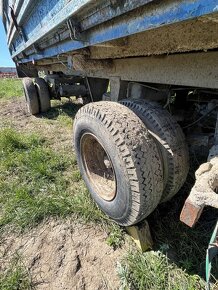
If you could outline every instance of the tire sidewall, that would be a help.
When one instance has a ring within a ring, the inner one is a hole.
[[[93,198],[101,209],[108,215],[116,221],[120,223],[125,223],[125,219],[127,219],[130,214],[132,206],[131,195],[131,188],[129,183],[128,176],[125,166],[125,164],[117,147],[114,142],[113,137],[107,129],[101,123],[97,123],[95,119],[86,117],[79,118],[74,125],[74,142],[75,150],[77,157],[79,167],[83,178]],[[116,178],[116,194],[115,198],[111,201],[107,201],[100,197],[95,191],[91,185],[88,177],[85,168],[81,151],[81,139],[84,133],[90,133],[94,135],[99,141],[110,158],[113,165],[114,170]]]

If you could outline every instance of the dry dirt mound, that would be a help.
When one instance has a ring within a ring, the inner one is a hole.
[[[73,289],[78,290],[85,289],[90,290],[111,289],[119,289],[119,279],[116,272],[116,265],[121,256],[122,251],[118,250],[114,251],[111,247],[106,244],[105,239],[107,235],[100,228],[95,225],[89,226],[77,224],[69,220],[64,222],[51,220],[53,221],[48,221],[27,233],[20,236],[6,236],[1,238],[0,253],[2,253],[0,260],[2,266],[15,252],[22,256],[25,265],[28,269],[32,278],[33,284],[37,290],[54,290],[58,289],[71,290]]]

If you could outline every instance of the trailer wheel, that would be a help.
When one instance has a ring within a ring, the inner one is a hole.
[[[42,78],[35,78],[35,84],[37,91],[39,99],[39,102],[40,112],[44,112],[48,111],[51,107],[50,95],[48,87],[48,85],[44,79]]]
[[[174,196],[185,182],[189,168],[189,158],[188,149],[185,141],[185,137],[180,127],[173,117],[168,111],[164,109],[158,104],[154,102],[142,100],[123,100],[119,102],[126,106],[136,113],[138,117],[142,120],[146,127],[150,130],[151,134],[153,133],[161,153],[163,162],[164,174],[164,189],[161,201],[163,202],[168,200]]]
[[[27,109],[30,114],[34,115],[39,113],[39,101],[38,99],[37,92],[32,79],[28,77],[24,78],[23,78],[22,82],[27,106]]]
[[[156,144],[151,137],[143,123],[131,110],[120,104],[112,102],[106,102],[102,101],[85,105],[80,109],[76,115],[74,123],[74,143],[78,164],[84,180],[92,196],[100,208],[102,210],[119,224],[126,226],[134,224],[142,220],[152,212],[159,203],[163,189],[163,172],[162,165]]]

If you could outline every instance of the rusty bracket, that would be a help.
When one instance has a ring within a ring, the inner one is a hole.
[[[211,149],[208,158],[208,162],[202,164],[196,172],[196,180],[195,184],[192,189],[190,194],[186,200],[184,205],[180,216],[180,220],[190,227],[194,226],[198,220],[205,206],[211,206],[218,209],[218,195],[216,192],[218,188],[218,145],[214,145]]]

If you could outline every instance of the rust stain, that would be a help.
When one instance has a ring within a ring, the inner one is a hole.
[[[189,199],[190,198],[187,198],[183,207],[182,211],[180,215],[180,220],[184,223],[190,227],[192,227],[195,225],[199,218],[203,210],[204,206],[199,207],[199,206],[194,205]]]

